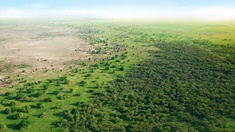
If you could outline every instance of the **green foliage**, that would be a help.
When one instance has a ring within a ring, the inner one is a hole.
[[[27,113],[29,113],[31,109],[31,106],[27,105],[25,107],[24,105],[22,112]]]
[[[80,96],[81,94],[80,93],[76,93],[75,96]]]
[[[29,99],[27,95],[22,93],[17,93],[16,98],[21,101],[28,101]]]
[[[23,119],[25,120],[21,120],[18,124],[18,129],[23,130],[27,129],[29,127],[30,123],[31,122],[27,119]]]
[[[84,80],[83,80],[78,84],[81,86],[86,86],[87,84],[88,83]]]
[[[124,66],[120,67],[119,71],[120,69],[120,71],[124,71],[124,67],[122,67]]]
[[[22,119],[27,118],[27,114],[26,116],[25,114],[21,112],[16,114],[13,116],[13,119]]]
[[[41,118],[42,118],[46,117],[46,113],[40,113],[38,117]]]
[[[19,67],[17,68],[26,68],[30,66],[26,64],[22,64],[17,66]]]
[[[2,123],[0,123],[0,130],[2,130],[7,129],[6,125]]]
[[[7,126],[9,131],[15,131],[16,126],[23,131],[33,131],[37,130],[46,131],[153,131],[234,131],[235,104],[234,100],[235,60],[235,48],[233,42],[233,26],[221,23],[221,26],[212,24],[184,24],[156,22],[107,22],[95,21],[89,22],[85,21],[82,25],[74,21],[65,23],[56,22],[55,25],[60,26],[72,27],[79,37],[92,44],[82,64],[77,59],[77,63],[60,70],[48,71],[46,78],[42,77],[38,78],[32,78],[25,76],[28,70],[24,68],[25,73],[16,77],[12,75],[11,80],[7,83],[13,83],[12,89],[4,88],[2,94],[0,94],[0,107],[4,114],[0,114],[0,120]],[[32,127],[29,127],[29,116],[32,121]],[[52,76],[49,75],[53,72]]]
[[[69,90],[70,93],[73,93],[74,91],[73,87],[72,89],[71,87]]]
[[[35,96],[35,97],[39,97],[43,95],[44,93],[41,91],[40,91],[36,93]]]
[[[226,116],[234,117],[235,102],[232,96],[235,92],[233,88],[235,83],[234,71],[230,68],[235,66],[231,63],[224,64],[224,60],[197,46],[191,45],[184,42],[164,43],[160,42],[155,45],[161,50],[149,53],[153,56],[133,67],[131,71],[124,76],[120,76],[106,88],[106,93],[94,93],[95,101],[87,105],[78,105],[81,109],[75,109],[64,111],[64,118],[67,119],[56,122],[61,126],[65,127],[73,131],[77,129],[89,131],[226,131],[226,121],[222,118]],[[105,114],[101,112],[98,106],[103,106],[117,112],[113,113],[106,111]],[[101,127],[93,122],[100,122]],[[215,82],[215,77],[221,78]],[[123,122],[128,122],[128,125],[124,125]],[[77,126],[84,126],[82,128]]]
[[[37,103],[36,106],[38,108],[45,108],[45,105],[41,103]]]
[[[17,105],[17,102],[15,101],[11,101],[10,103],[10,107],[11,105],[12,107]]]
[[[32,93],[36,90],[32,88],[28,88],[27,91],[28,93]]]
[[[56,95],[57,95],[61,92],[57,90],[57,91],[52,92]]]
[[[87,66],[87,65],[84,61],[82,64],[83,67]]]
[[[52,102],[52,98],[50,97],[48,97],[43,100],[46,102]]]
[[[61,94],[57,95],[57,98],[61,100],[63,100],[67,99],[67,98],[66,94]]]
[[[11,97],[14,97],[16,93],[14,92],[7,92],[6,91],[5,96]]]
[[[4,113],[9,114],[14,112],[12,108],[5,108]]]

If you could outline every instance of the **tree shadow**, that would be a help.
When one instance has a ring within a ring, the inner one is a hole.
[[[80,102],[76,102],[74,103],[69,104],[76,107],[78,107]]]
[[[10,115],[6,117],[6,119],[11,120],[19,120],[17,119],[16,118],[15,114],[11,115]]]
[[[39,107],[37,105],[33,104],[32,104],[29,106],[33,109],[37,109]]]
[[[0,114],[2,114],[6,115],[6,114],[5,110],[0,110]]]
[[[7,96],[5,95],[4,99],[7,100],[16,100],[16,97],[12,96]]]
[[[9,129],[16,130],[20,130],[18,128],[18,124],[8,124],[7,127]]]
[[[93,93],[95,91],[93,90],[88,90],[84,92],[90,93]]]
[[[60,117],[64,117],[63,112],[57,112],[52,114],[54,115],[52,116]]]

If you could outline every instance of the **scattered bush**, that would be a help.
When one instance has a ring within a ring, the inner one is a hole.
[[[0,130],[2,130],[7,129],[6,125],[2,123],[0,123]]]
[[[52,98],[50,97],[46,98],[43,100],[46,102],[52,102]]]
[[[13,97],[17,94],[14,92],[7,92],[6,91],[5,96],[12,97]]]
[[[16,104],[16,101],[11,101],[10,104],[10,106],[16,106],[17,102]]]
[[[72,93],[74,92],[74,89],[72,88],[70,88],[69,92]]]
[[[43,118],[47,116],[46,115],[45,113],[42,113],[38,115],[39,118]]]
[[[87,66],[87,65],[84,61],[82,64],[83,67]]]
[[[86,86],[87,84],[87,82],[83,80],[84,81],[82,81],[78,84],[81,86]]]
[[[61,95],[57,95],[57,99],[61,99],[62,100],[67,99],[67,96],[64,94],[59,94]]]
[[[9,114],[14,112],[12,108],[6,108],[4,111],[4,113]]]
[[[39,97],[43,95],[44,93],[41,91],[40,91],[36,93],[35,96],[35,97]]]
[[[31,122],[27,119],[23,119],[25,120],[21,120],[18,124],[18,129],[23,130],[23,129],[27,129],[29,127],[30,123]]]
[[[27,91],[27,93],[33,93],[35,90],[32,88],[28,88]]]
[[[27,114],[26,116],[25,114],[21,112],[16,114],[13,116],[13,119],[22,119],[27,118]]]
[[[76,94],[74,95],[76,96],[80,96],[82,94],[78,93]]]
[[[41,103],[39,103],[35,106],[38,108],[45,108],[45,105]]]

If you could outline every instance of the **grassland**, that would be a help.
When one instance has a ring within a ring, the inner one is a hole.
[[[235,94],[235,25],[230,22],[174,21],[138,20],[74,20],[64,21],[60,20],[28,21],[27,25],[18,28],[18,24],[25,24],[26,20],[8,21],[0,21],[0,28],[9,35],[0,35],[0,46],[13,53],[9,54],[1,48],[0,52],[2,60],[0,70],[2,75],[1,82],[0,107],[0,130],[5,131],[122,131],[235,131],[235,104],[234,100]],[[32,54],[37,60],[29,59]],[[23,39],[18,36],[21,31],[23,35]],[[18,55],[25,56],[17,60]]]

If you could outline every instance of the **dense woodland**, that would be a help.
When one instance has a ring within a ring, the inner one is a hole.
[[[124,76],[120,77],[106,87],[106,92],[93,92],[94,101],[86,105],[82,104],[78,104],[78,108],[71,109],[63,112],[64,119],[55,123],[55,125],[65,127],[73,131],[80,130],[89,131],[230,131],[227,129],[227,119],[235,119],[235,71],[233,62],[226,58],[222,58],[194,45],[190,45],[185,42],[173,42],[169,43],[159,42],[154,45],[161,50],[152,52],[147,60],[141,62],[133,67],[131,71]]]

